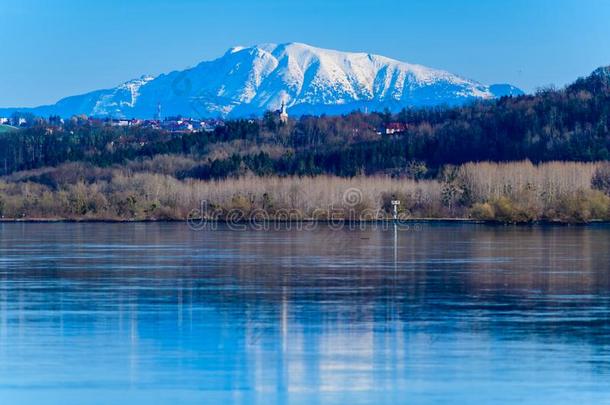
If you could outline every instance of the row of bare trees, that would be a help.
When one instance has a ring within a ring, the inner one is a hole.
[[[401,214],[414,218],[469,218],[510,222],[524,222],[541,220],[577,222],[610,219],[610,190],[597,185],[610,184],[610,171],[605,163],[552,162],[536,165],[528,161],[508,163],[472,163],[444,169],[437,179],[417,180],[384,176],[359,176],[347,178],[324,175],[313,177],[248,176],[222,180],[204,181],[193,179],[177,179],[176,174],[196,163],[186,158],[156,157],[150,160],[112,168],[101,168],[81,163],[71,163],[52,168],[16,173],[0,180],[0,215],[5,218],[138,219],[186,219],[192,210],[200,208],[202,203],[222,216],[236,209],[246,215],[256,210],[264,210],[271,218],[287,211],[296,212],[303,218],[322,218],[333,210],[343,212],[389,217],[391,213],[390,200],[399,199]]]

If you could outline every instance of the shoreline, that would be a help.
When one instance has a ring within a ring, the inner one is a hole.
[[[401,220],[401,223],[457,223],[479,225],[514,225],[521,226],[542,225],[581,226],[605,224],[610,224],[610,220],[605,220],[597,219],[584,222],[574,222],[554,220],[542,220],[526,222],[507,222],[491,220],[483,220],[468,218],[412,218]],[[176,223],[183,222],[188,223],[188,219],[108,219],[78,218],[0,218],[0,224],[5,223],[105,223],[109,224],[132,223]],[[263,222],[270,223],[341,223],[374,224],[394,222],[392,219],[362,220],[337,219],[333,220],[306,218],[308,219],[296,220],[268,219]],[[210,223],[225,224],[230,223],[239,224],[247,224],[252,221],[242,220],[231,221],[224,219],[208,220],[205,221]],[[258,221],[259,224],[264,221]]]

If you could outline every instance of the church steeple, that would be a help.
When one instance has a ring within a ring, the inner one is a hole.
[[[282,102],[281,107],[279,112],[280,122],[285,123],[289,122],[288,121],[288,114],[286,108],[286,106],[284,100],[282,100]]]

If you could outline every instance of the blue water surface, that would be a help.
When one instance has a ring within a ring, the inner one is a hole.
[[[421,224],[396,230],[373,227],[334,230],[323,224],[308,230],[285,226],[263,230],[232,230],[222,226],[214,230],[192,231],[183,223],[5,223],[0,225],[0,404],[341,404],[450,403],[595,404],[610,403],[610,227],[606,225],[517,227],[461,224]]]

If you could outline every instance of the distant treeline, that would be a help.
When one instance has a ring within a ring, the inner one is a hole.
[[[561,90],[545,89],[535,94],[476,103],[458,108],[406,109],[397,114],[356,112],[343,116],[301,117],[282,124],[272,112],[260,119],[228,121],[210,133],[172,134],[157,130],[138,128],[122,128],[94,125],[75,117],[59,128],[41,125],[15,132],[0,134],[0,173],[9,174],[16,171],[56,165],[70,161],[85,161],[101,167],[133,160],[167,154],[188,155],[199,161],[198,166],[179,176],[206,179],[234,177],[250,173],[257,175],[316,175],[325,174],[341,176],[370,175],[381,173],[412,176],[413,163],[427,170],[415,172],[419,176],[435,176],[443,165],[480,161],[518,161],[527,159],[535,163],[555,160],[568,161],[600,161],[610,159],[610,74],[607,67]],[[388,136],[383,130],[387,125],[400,123],[404,131]]]

